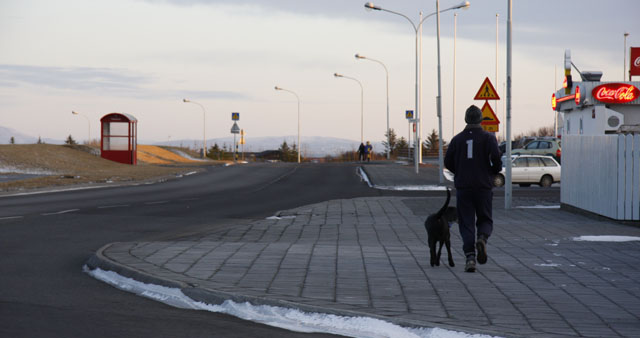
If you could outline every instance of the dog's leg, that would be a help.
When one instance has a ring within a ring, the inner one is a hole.
[[[429,238],[429,242],[430,256],[430,264],[432,267],[436,265],[436,242]]]
[[[439,249],[437,253],[436,260],[436,266],[438,266],[440,265],[441,253],[443,245],[443,241],[440,241]]]
[[[453,260],[450,245],[451,247],[450,240],[451,239],[447,239],[445,242],[447,251],[448,253],[448,258],[449,266],[454,268],[455,264]]]

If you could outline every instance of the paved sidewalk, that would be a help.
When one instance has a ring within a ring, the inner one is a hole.
[[[640,325],[640,241],[622,243],[574,241],[574,237],[585,235],[615,235],[640,236],[640,228],[585,217],[557,209],[513,209],[506,212],[497,199],[494,203],[495,231],[488,244],[489,261],[474,273],[463,273],[464,260],[457,228],[452,232],[455,266],[429,266],[427,238],[423,223],[428,214],[438,209],[444,201],[444,193],[442,198],[379,197],[329,201],[280,212],[279,219],[267,219],[166,242],[114,243],[102,249],[90,260],[89,265],[115,271],[142,281],[180,287],[185,294],[197,300],[219,303],[225,298],[262,304],[297,307],[303,310],[350,315],[370,315],[403,325],[433,327],[506,336],[537,336],[638,337]]]

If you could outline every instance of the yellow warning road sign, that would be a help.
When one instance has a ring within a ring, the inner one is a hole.
[[[486,77],[479,90],[474,98],[474,100],[498,100],[500,99],[497,93],[497,92],[490,81],[488,77]]]
[[[487,100],[481,109],[482,113],[482,118],[481,125],[483,129],[489,132],[499,132],[499,124],[500,122],[490,106]]]
[[[482,129],[488,132],[499,132],[499,125],[495,124],[497,125],[481,125]]]

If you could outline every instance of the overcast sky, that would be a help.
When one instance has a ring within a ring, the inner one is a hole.
[[[386,102],[384,69],[374,62],[354,59],[356,52],[384,62],[389,70],[391,127],[406,138],[408,126],[403,111],[414,108],[415,80],[415,33],[406,18],[380,11],[365,11],[363,0],[216,0],[58,0],[0,0],[0,125],[34,136],[63,139],[70,134],[81,141],[87,138],[87,119],[70,114],[74,109],[90,119],[92,139],[99,134],[99,118],[110,112],[126,112],[138,118],[139,139],[161,141],[202,137],[202,110],[198,105],[181,102],[186,97],[205,106],[207,138],[230,136],[231,112],[240,112],[239,126],[251,137],[293,135],[297,134],[297,105],[293,94],[274,90],[275,84],[295,92],[301,97],[301,132],[303,136],[329,136],[360,140],[360,87],[354,81],[333,78],[335,71],[359,79],[364,87],[364,138],[375,142],[383,139],[386,126]],[[572,61],[582,70],[602,70],[604,82],[623,80],[624,31],[629,33],[626,46],[640,46],[640,1],[513,0],[513,130],[515,134],[554,124],[549,98],[562,81],[564,49],[572,50]],[[484,104],[472,99],[486,76],[490,77],[500,96],[505,99],[507,0],[472,0],[470,9],[457,11],[457,60],[455,133],[462,129],[464,110],[471,104]],[[437,94],[436,23],[435,16],[426,20],[423,35],[423,134],[437,128],[435,98]],[[442,104],[445,140],[453,134],[453,10],[441,15]],[[404,14],[417,22],[420,10],[427,14],[435,12],[435,1],[382,0],[374,4]],[[498,78],[496,82],[496,14],[499,14]],[[460,3],[456,0],[440,0],[441,10]],[[502,120],[504,100],[495,109]]]

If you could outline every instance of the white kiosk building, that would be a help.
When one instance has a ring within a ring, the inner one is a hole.
[[[640,82],[600,82],[602,72],[584,72],[580,74],[582,81],[569,83],[567,87],[559,90],[552,96],[552,105],[556,111],[563,114],[562,143],[562,174],[561,203],[565,206],[574,207],[617,220],[640,221]],[[570,75],[570,68],[565,74]]]

